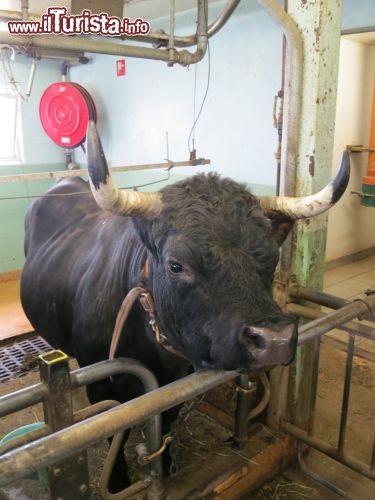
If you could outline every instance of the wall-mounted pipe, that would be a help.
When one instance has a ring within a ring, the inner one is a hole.
[[[284,171],[284,195],[295,196],[296,172],[296,165],[297,149],[299,137],[301,114],[302,90],[303,48],[303,41],[302,36],[296,25],[289,15],[285,12],[277,0],[258,0],[258,2],[266,11],[282,30],[287,42],[287,52],[285,74],[284,109],[283,132],[282,159],[282,164]]]
[[[29,78],[27,86],[26,95],[28,97],[30,97],[32,90],[34,80],[35,76],[36,66],[36,59],[34,58],[32,62],[32,64],[30,70]]]
[[[21,0],[21,6],[22,16],[22,20],[24,21],[28,20],[28,16],[29,4],[28,0]]]
[[[241,0],[229,0],[217,18],[211,23],[208,26],[207,34],[209,38],[218,32],[226,23],[236,8],[239,4]],[[146,35],[128,36],[123,36],[121,38],[130,39],[134,42],[138,42],[154,44],[156,46],[167,46],[169,42],[169,34],[164,32],[151,32]],[[189,47],[197,44],[197,34],[182,36],[174,36],[174,43],[175,47]],[[8,21],[9,20],[22,20],[21,12],[5,10],[0,10],[0,20]],[[29,13],[28,19],[34,21],[40,21],[40,15],[35,13]]]
[[[76,177],[84,175],[87,175],[87,168],[81,168],[79,169],[70,171],[66,170],[45,172],[40,172],[25,174],[16,174],[0,176],[0,184],[18,182],[28,180],[32,180],[51,179],[65,177]],[[128,166],[115,166],[111,167],[111,173],[121,172],[147,170],[154,169],[162,169],[166,170],[177,167],[190,166],[207,165],[211,163],[209,159],[199,158],[198,159],[191,161],[192,160],[176,162],[166,162],[154,164],[144,164]]]
[[[17,11],[5,10],[0,10],[0,20],[3,21],[11,21],[22,20],[22,12]],[[31,21],[40,21],[40,14],[32,13],[28,12],[28,20]]]
[[[168,51],[157,49],[153,49],[145,47],[127,46],[119,44],[100,42],[90,39],[78,37],[64,37],[53,35],[39,35],[32,38],[24,35],[14,35],[4,32],[0,32],[0,44],[14,45],[37,48],[47,48],[92,53],[148,59],[163,61],[168,62],[170,58]],[[195,53],[191,53],[185,50],[175,52],[173,62],[184,65],[188,65],[197,62],[203,58],[206,49],[201,47]]]
[[[168,49],[170,53],[170,58],[172,62],[173,60],[173,55],[175,48],[175,40],[174,42],[175,34],[175,0],[170,0],[170,4],[169,23],[169,30],[170,32],[168,45]],[[171,61],[171,65],[173,64]]]
[[[149,59],[181,64],[185,66],[199,62],[204,56],[207,50],[208,36],[208,29],[207,25],[208,13],[208,0],[198,0],[197,29],[196,37],[197,39],[197,44],[195,52],[190,52],[186,50],[179,51],[175,50],[172,54],[167,50],[118,44],[108,42],[98,41],[81,37],[64,37],[53,35],[41,35],[30,37],[23,35],[14,35],[4,32],[0,32],[0,44],[5,43],[11,45],[49,48],[111,55]]]
[[[300,135],[303,72],[303,41],[302,36],[296,25],[289,15],[285,12],[277,0],[258,0],[258,2],[281,28],[286,39],[286,45],[287,51],[285,73],[285,82],[283,100],[282,148],[281,149],[281,167],[283,175],[283,184],[282,188],[283,194],[290,196],[296,196],[296,187],[297,153]],[[282,247],[281,258],[281,265],[282,269],[289,269],[291,260],[291,244],[289,239]]]

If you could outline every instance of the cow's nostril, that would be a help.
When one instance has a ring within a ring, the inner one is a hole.
[[[254,347],[258,349],[264,349],[266,345],[266,342],[264,337],[261,332],[257,331],[257,330],[250,327],[244,327],[242,331],[242,337],[243,339],[249,346]]]

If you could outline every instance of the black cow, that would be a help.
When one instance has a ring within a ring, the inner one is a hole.
[[[244,371],[290,362],[295,351],[297,332],[294,319],[279,309],[271,295],[271,286],[280,246],[296,218],[308,217],[327,210],[342,195],[348,180],[348,159],[347,154],[336,179],[314,197],[295,199],[257,199],[242,185],[214,174],[197,175],[165,188],[159,193],[145,193],[117,190],[109,173],[95,125],[91,122],[87,137],[88,166],[94,199],[86,182],[78,178],[62,179],[43,197],[32,203],[26,218],[26,259],[21,282],[21,297],[24,310],[36,331],[52,345],[75,357],[81,367],[107,359],[117,313],[123,299],[131,288],[140,284],[150,292],[154,300],[158,324],[168,345],[187,359],[165,349],[155,338],[149,324],[149,317],[137,301],[132,308],[116,351],[117,355],[138,359],[154,372],[161,386],[186,375],[192,366],[196,369],[211,367]],[[91,404],[107,398],[124,402],[142,394],[142,387],[134,377],[124,375],[88,386],[88,394]],[[110,491],[118,491],[129,484],[122,452],[118,457],[110,483]],[[177,413],[172,410],[164,420],[164,432]]]

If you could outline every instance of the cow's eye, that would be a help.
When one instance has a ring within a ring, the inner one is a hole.
[[[182,272],[183,270],[183,269],[182,265],[177,262],[173,261],[172,260],[169,264],[170,271],[174,274],[178,274]]]

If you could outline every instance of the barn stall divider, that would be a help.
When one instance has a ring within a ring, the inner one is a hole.
[[[54,351],[40,356],[41,383],[0,398],[0,417],[43,401],[45,410],[46,426],[20,438],[18,443],[4,443],[0,460],[0,488],[41,469],[49,467],[51,498],[77,498],[78,491],[81,498],[89,498],[87,462],[84,452],[89,446],[142,422],[148,421],[147,444],[151,468],[147,479],[133,485],[122,495],[123,499],[147,488],[147,498],[163,498],[164,492],[159,449],[163,449],[163,440],[160,430],[160,413],[236,377],[242,388],[239,392],[233,446],[241,449],[248,435],[249,408],[246,396],[247,376],[232,372],[209,370],[195,373],[161,388],[157,388],[155,377],[138,362],[126,358],[106,361],[81,369],[69,372],[66,356],[60,351]],[[375,334],[371,327],[350,321],[356,318],[371,320],[375,307],[375,295],[370,294],[362,299],[343,304],[341,299],[296,285],[293,279],[290,296],[341,308],[327,314],[301,305],[290,303],[287,308],[300,316],[316,318],[299,328],[299,345],[316,340],[337,326],[350,332],[346,366],[342,410],[340,420],[338,445],[334,448],[313,436],[313,425],[316,390],[307,396],[310,402],[311,414],[309,429],[301,429],[287,417],[288,407],[280,417],[278,426],[282,431],[328,455],[370,479],[375,481],[375,440],[372,448],[371,459],[368,464],[350,456],[345,451],[345,437],[352,362],[355,334],[375,340]],[[71,389],[123,372],[131,373],[140,378],[147,394],[121,405],[116,402],[109,401],[84,409],[83,413],[74,415],[71,406]],[[249,414],[253,416],[263,410],[269,400],[267,396],[256,409]],[[102,493],[104,498],[111,498],[106,489],[106,481],[102,481]],[[245,484],[249,489],[249,478],[241,477]],[[66,469],[73,464],[74,475]],[[246,492],[245,486],[236,486]],[[247,474],[251,476],[251,464]],[[224,484],[227,478],[219,478]],[[20,447],[11,450],[16,444]]]
[[[69,373],[66,354],[55,350],[40,356],[41,383],[0,398],[0,417],[43,401],[47,426],[18,438],[25,443],[15,450],[6,451],[18,444],[15,439],[2,445],[0,461],[1,474],[0,487],[53,464],[58,464],[49,470],[49,485],[52,498],[77,498],[77,493],[82,498],[89,498],[87,460],[82,452],[90,446],[104,438],[109,437],[145,420],[148,422],[148,438],[147,449],[151,456],[150,460],[151,467],[149,479],[131,486],[123,498],[130,496],[148,487],[148,498],[162,498],[161,456],[158,450],[163,448],[161,432],[160,413],[235,377],[236,372],[223,372],[212,370],[197,373],[159,389],[154,375],[140,363],[134,360],[125,358],[106,361]],[[120,373],[129,373],[141,379],[147,394],[118,407],[118,402],[106,401],[89,407],[73,416],[71,401],[71,390]],[[243,428],[242,417],[245,412],[241,407],[246,401],[240,397],[238,415],[241,420],[238,426]],[[104,495],[108,495],[106,488],[107,484],[104,480],[102,485]],[[238,435],[237,444],[243,439],[239,431]],[[74,422],[83,418],[81,422],[71,425]],[[148,463],[147,458],[143,456],[143,462]],[[107,470],[107,480],[111,471]],[[92,416],[99,412],[104,412],[99,415]],[[36,441],[24,444],[36,438]],[[242,378],[242,383],[247,382]]]
[[[352,384],[353,365],[356,339],[360,338],[375,341],[375,290],[366,290],[363,296],[351,302],[341,298],[299,285],[295,276],[290,274],[281,272],[276,277],[274,286],[275,294],[282,303],[286,310],[305,320],[313,320],[299,327],[299,347],[309,342],[313,347],[314,355],[311,390],[308,394],[297,391],[294,383],[289,384],[286,390],[283,411],[279,413],[278,428],[296,438],[298,442],[298,460],[303,471],[314,479],[344,498],[351,498],[344,490],[308,468],[304,460],[302,450],[306,453],[303,445],[316,450],[345,466],[371,481],[375,481],[375,433],[369,438],[372,442],[367,451],[368,462],[361,460],[348,450],[347,443],[348,418],[350,406],[349,402]],[[319,362],[322,345],[319,338],[335,328],[348,333],[347,344],[344,344],[345,366],[342,383],[341,410],[337,415],[338,426],[334,430],[337,435],[336,444],[327,443],[325,439],[316,436],[316,428],[319,424],[319,420],[316,415],[316,408],[318,395]],[[293,414],[293,399],[302,398],[309,409],[308,420],[302,425],[296,423]],[[368,397],[372,401],[371,391],[367,391]],[[352,321],[355,317],[366,322]],[[327,312],[323,312],[320,307],[331,310]]]

